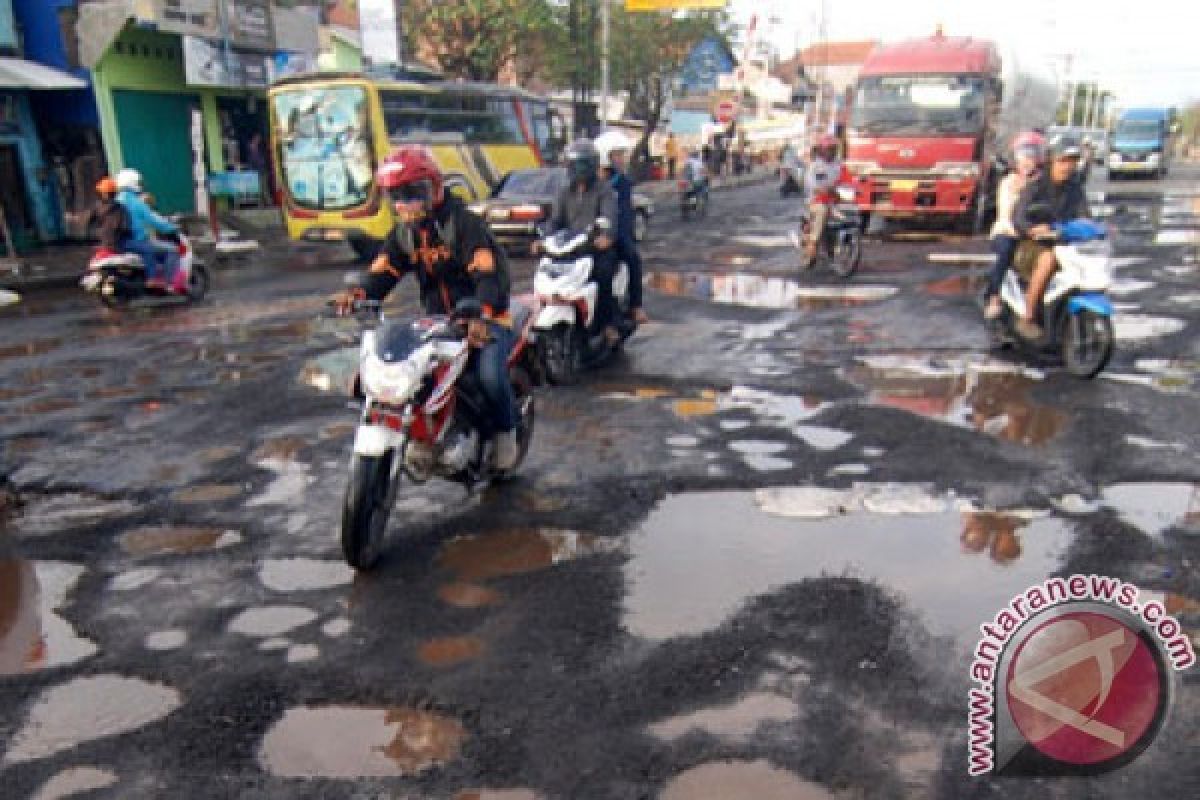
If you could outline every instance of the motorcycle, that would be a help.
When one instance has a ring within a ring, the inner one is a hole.
[[[696,181],[684,179],[677,182],[681,195],[680,201],[681,217],[686,220],[690,216],[707,217],[710,190],[707,179]]]
[[[616,326],[620,335],[616,342],[609,342],[603,330],[593,331],[600,289],[591,274],[594,262],[592,250],[595,228],[578,234],[562,231],[541,241],[541,249],[545,254],[539,263],[534,278],[534,290],[542,306],[533,325],[542,346],[546,377],[550,384],[573,385],[584,368],[602,363],[617,352],[638,326],[629,316],[629,271],[627,265],[619,263],[613,279],[613,294],[617,309]]]
[[[364,402],[354,441],[350,476],[343,501],[340,540],[344,558],[353,569],[368,570],[379,558],[389,518],[403,477],[419,485],[435,477],[463,484],[469,492],[480,482],[505,480],[514,476],[530,449],[535,424],[534,385],[537,363],[530,336],[533,310],[515,301],[510,308],[517,340],[507,361],[518,412],[517,438],[518,458],[512,469],[501,470],[492,465],[492,442],[487,401],[474,370],[467,370],[472,351],[466,340],[465,322],[483,314],[478,300],[461,301],[450,316],[429,316],[409,322],[387,322],[377,301],[356,301],[353,313],[370,315],[378,326],[363,333],[353,394]]]
[[[104,305],[113,309],[123,309],[139,297],[179,297],[189,302],[199,302],[207,293],[212,279],[207,266],[196,258],[190,242],[183,233],[173,235],[179,257],[177,269],[183,270],[187,277],[186,293],[178,294],[165,287],[147,287],[144,262],[139,254],[124,252],[115,252],[102,247],[96,249],[86,268],[80,284],[85,291],[96,293]]]
[[[821,238],[816,251],[816,261],[806,268],[816,267],[816,262],[826,261],[838,277],[847,278],[853,274],[861,263],[863,234],[862,216],[854,203],[854,191],[847,187],[838,187],[837,192],[839,202],[829,208]],[[800,250],[810,237],[813,223],[808,203],[803,203],[798,230],[792,237],[793,244]]]
[[[1115,339],[1112,317],[1114,310],[1107,291],[1112,281],[1112,248],[1103,227],[1088,220],[1078,220],[1054,226],[1054,254],[1060,267],[1046,286],[1042,303],[1043,336],[1036,341],[1023,338],[1015,323],[1025,316],[1026,304],[1022,281],[1013,269],[1008,270],[1001,288],[1002,313],[991,325],[992,344],[1003,347],[1018,344],[1032,351],[1057,351],[1068,372],[1079,378],[1093,378],[1106,366],[1113,352]]]

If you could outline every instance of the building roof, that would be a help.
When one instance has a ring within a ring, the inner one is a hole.
[[[817,42],[805,48],[795,58],[798,64],[806,66],[844,66],[861,65],[878,45],[876,40],[864,40],[862,41],[827,42]]]
[[[61,90],[84,89],[89,86],[86,82],[66,72],[34,62],[16,58],[0,57],[0,89],[43,90]]]

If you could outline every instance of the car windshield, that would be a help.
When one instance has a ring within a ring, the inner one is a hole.
[[[496,190],[496,197],[538,197],[555,198],[564,184],[565,171],[556,169],[518,171],[511,173]]]
[[[868,133],[880,134],[919,133],[930,135],[972,135],[982,130],[986,95],[983,79],[951,75],[936,76],[891,76],[865,77],[859,82],[850,123],[852,128]]]
[[[1152,120],[1130,120],[1119,123],[1115,135],[1122,138],[1137,139],[1152,139],[1160,136],[1161,126],[1159,122]]]
[[[366,204],[370,196],[374,171],[370,127],[367,121],[367,92],[362,86],[304,87],[276,94],[272,100],[279,160],[285,187],[292,200],[302,208],[328,211],[345,210]]]

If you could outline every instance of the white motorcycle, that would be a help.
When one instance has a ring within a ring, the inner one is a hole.
[[[187,276],[185,293],[180,294],[165,288],[147,286],[144,262],[139,254],[124,252],[116,252],[100,247],[94,253],[80,282],[83,290],[97,294],[105,306],[116,309],[124,308],[139,297],[178,297],[190,302],[199,302],[207,293],[211,280],[207,266],[196,258],[191,243],[182,232],[173,235],[179,258],[177,269]]]
[[[510,308],[516,340],[508,363],[518,414],[517,436],[518,460],[509,470],[499,470],[493,465],[488,404],[474,370],[467,369],[471,351],[465,337],[465,321],[482,313],[477,301],[462,301],[450,317],[428,317],[409,322],[386,322],[377,301],[359,301],[353,311],[368,313],[380,323],[376,329],[363,332],[359,368],[352,392],[364,402],[354,441],[350,479],[344,498],[340,537],[345,561],[355,569],[368,570],[379,558],[389,517],[403,476],[419,484],[435,477],[457,482],[470,489],[478,482],[510,478],[523,462],[532,441],[535,419],[533,391],[538,357],[529,340],[533,311],[515,302]]]
[[[593,230],[577,234],[562,231],[543,240],[540,247],[544,253],[534,277],[534,290],[542,306],[534,325],[542,350],[547,381],[558,386],[576,383],[583,368],[598,364],[615,354],[638,327],[629,317],[629,271],[627,265],[619,263],[613,279],[613,293],[616,309],[615,325],[620,335],[616,342],[609,342],[602,331],[593,330],[600,288],[591,275],[594,262],[592,246]]]
[[[1080,378],[1091,378],[1103,370],[1112,355],[1115,339],[1112,318],[1114,310],[1107,291],[1112,281],[1112,248],[1103,228],[1085,219],[1057,227],[1054,250],[1059,267],[1045,289],[1042,305],[1043,338],[1036,341],[1026,339],[1017,331],[1016,322],[1024,317],[1026,308],[1025,288],[1014,270],[1007,271],[1001,290],[1003,312],[993,325],[993,336],[998,345],[1020,343],[1029,349],[1058,351],[1068,372]]]

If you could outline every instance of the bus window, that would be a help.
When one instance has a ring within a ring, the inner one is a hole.
[[[301,208],[316,210],[345,210],[366,204],[370,196],[374,173],[366,89],[359,86],[336,86],[282,91],[274,95],[272,108],[280,168],[285,188],[292,201]]]
[[[525,142],[526,138],[522,126],[521,121],[518,117],[518,101],[510,97],[499,97],[488,100],[489,110],[495,114],[501,124],[504,134],[507,143],[518,143]],[[536,140],[529,143],[536,146]]]

